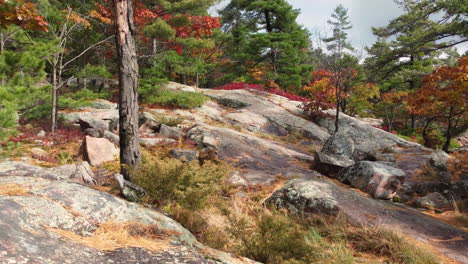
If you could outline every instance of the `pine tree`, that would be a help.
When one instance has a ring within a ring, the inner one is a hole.
[[[330,51],[340,59],[343,57],[343,53],[347,50],[352,52],[354,49],[351,44],[348,40],[348,35],[346,31],[352,28],[351,22],[349,21],[348,10],[344,6],[340,4],[335,9],[331,16],[333,18],[326,22],[331,26],[333,30],[333,34],[331,37],[322,39],[327,45],[327,49]]]
[[[304,60],[309,43],[309,35],[307,31],[297,24],[296,20],[299,13],[286,0],[257,0],[253,1],[241,0],[233,0],[222,12],[224,28],[232,36],[231,45],[233,53],[231,57],[234,62],[235,67],[240,67],[243,71],[242,75],[246,76],[249,69],[260,68],[260,64],[265,65],[265,81],[272,80],[286,90],[294,90],[301,87],[310,80],[310,66],[305,64]]]

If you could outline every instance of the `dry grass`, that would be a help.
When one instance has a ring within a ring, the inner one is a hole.
[[[1,184],[0,187],[0,195],[7,196],[26,196],[30,195],[30,189],[29,189],[24,186],[17,184]]]
[[[167,231],[161,230],[156,225],[145,225],[133,223],[115,223],[110,222],[101,224],[92,236],[88,237],[84,237],[76,234],[70,231],[54,228],[49,228],[47,229],[58,234],[72,241],[86,246],[104,251],[113,251],[122,248],[127,248],[131,247],[144,248],[148,250],[157,252],[171,247],[169,239],[170,235],[176,235]]]

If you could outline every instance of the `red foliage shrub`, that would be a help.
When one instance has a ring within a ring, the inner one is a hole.
[[[262,85],[258,84],[238,83],[230,83],[223,86],[217,87],[213,89],[218,90],[241,90],[243,89],[248,90],[248,89],[266,92],[277,95],[282,96],[291,100],[297,101],[304,102],[308,100],[307,98],[296,95],[291,94],[287,92],[277,89],[267,89]]]

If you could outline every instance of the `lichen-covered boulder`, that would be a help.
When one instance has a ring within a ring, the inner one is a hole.
[[[341,181],[370,194],[375,198],[384,199],[392,199],[397,193],[405,179],[405,172],[400,169],[396,168],[380,162],[362,161],[350,167],[343,169],[338,173],[337,178]]]
[[[436,209],[447,208],[450,204],[450,202],[441,194],[437,192],[433,192],[423,197],[419,197],[415,202],[418,207],[420,207],[432,209]]]
[[[314,169],[323,174],[330,176],[336,175],[341,169],[348,167],[354,164],[353,156],[354,150],[354,142],[350,138],[346,136],[345,132],[339,132],[332,135],[326,142],[320,152],[316,152],[315,156],[314,165]]]
[[[286,208],[291,212],[296,214],[309,213],[337,215],[340,210],[337,203],[336,197],[334,197],[332,188],[328,182],[321,181],[292,180],[285,184],[282,188],[271,195],[264,203],[268,205],[273,205],[277,208]]]

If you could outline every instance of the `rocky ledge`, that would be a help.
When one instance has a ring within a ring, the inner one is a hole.
[[[203,263],[255,263],[247,259],[241,259],[207,247],[197,242],[193,235],[179,224],[161,213],[124,200],[103,192],[72,182],[67,175],[54,169],[46,169],[15,162],[0,162],[0,263]]]

